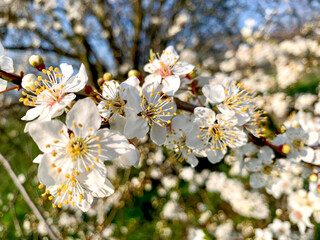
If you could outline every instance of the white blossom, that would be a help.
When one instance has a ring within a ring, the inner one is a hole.
[[[78,74],[72,77],[73,71],[73,66],[64,63],[60,65],[61,74],[59,68],[50,67],[49,70],[43,70],[47,77],[38,76],[37,81],[33,81],[31,85],[30,84],[29,77],[24,80],[22,84],[29,93],[22,92],[23,96],[20,100],[24,105],[34,107],[27,111],[26,115],[21,119],[28,121],[33,120],[39,116],[39,120],[48,120],[54,117],[61,115],[66,107],[74,100],[76,96],[75,93],[83,89],[87,82],[88,78],[84,65],[82,63]]]
[[[180,77],[189,73],[193,70],[194,66],[187,63],[178,61],[179,56],[173,47],[169,45],[162,53],[160,57],[159,53],[154,55],[154,59],[151,59],[149,63],[145,65],[144,70],[147,72],[152,73],[146,77],[145,81],[147,84],[152,82],[156,82],[163,85],[162,90],[165,93],[169,96],[173,96],[180,86]]]

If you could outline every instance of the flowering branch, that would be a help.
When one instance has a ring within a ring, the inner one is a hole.
[[[29,206],[39,221],[43,222],[45,225],[48,231],[48,233],[51,239],[58,240],[60,239],[56,234],[53,229],[50,225],[46,220],[43,215],[37,207],[33,202],[25,189],[12,169],[8,161],[0,153],[0,161],[8,173],[14,183],[19,190],[28,206]]]

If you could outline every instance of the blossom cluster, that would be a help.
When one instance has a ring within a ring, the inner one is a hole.
[[[271,105],[246,87],[247,79],[241,79],[220,74],[215,78],[200,77],[194,66],[181,60],[173,47],[169,46],[160,54],[152,54],[149,62],[144,67],[145,72],[149,74],[143,79],[140,74],[134,74],[122,82],[109,78],[99,83],[100,87],[87,94],[88,78],[85,66],[81,65],[77,74],[73,75],[74,71],[71,65],[64,63],[57,67],[42,68],[39,77],[31,73],[24,76],[21,83],[22,88],[20,102],[30,108],[22,119],[28,122],[25,129],[35,141],[42,153],[32,161],[39,164],[38,170],[39,188],[45,188],[44,196],[51,200],[53,208],[65,206],[77,207],[83,211],[90,211],[94,198],[109,197],[110,205],[116,205],[121,198],[121,192],[129,190],[124,187],[115,192],[112,182],[108,177],[114,173],[113,168],[106,165],[107,161],[126,168],[133,166],[138,168],[143,164],[149,165],[148,172],[139,174],[139,178],[131,178],[130,183],[133,189],[146,191],[152,187],[146,180],[147,178],[160,180],[160,186],[157,190],[159,197],[168,196],[168,200],[163,206],[161,213],[162,219],[188,222],[188,216],[184,207],[180,204],[177,189],[181,181],[187,182],[189,192],[194,195],[204,189],[210,194],[218,194],[220,198],[229,204],[234,212],[246,217],[260,220],[267,219],[271,214],[266,199],[256,191],[262,188],[276,199],[280,199],[283,195],[287,195],[288,219],[284,221],[276,219],[265,228],[255,230],[256,239],[286,239],[293,236],[290,231],[289,220],[298,227],[300,233],[305,234],[313,225],[310,219],[320,222],[319,193],[319,139],[318,118],[311,119],[304,109],[317,108],[318,99],[311,97],[310,104],[296,102],[300,111],[284,122],[283,126],[271,133],[267,131],[268,114],[265,110]],[[238,234],[233,229],[233,223],[226,221],[213,229],[212,212],[199,203],[198,208],[200,213],[199,224],[204,225],[219,239],[223,239],[221,233],[228,232],[230,237]],[[179,176],[166,172],[160,164],[164,165],[162,148],[180,162],[185,161],[192,166],[179,168]],[[204,170],[196,174],[194,169],[207,159],[213,168],[223,161],[231,167],[229,173]],[[146,142],[148,137],[160,149],[153,156],[146,160],[138,143]],[[4,55],[3,49],[0,44],[0,69],[7,72],[13,72],[12,60]],[[252,190],[236,179],[230,179],[229,176],[247,177]],[[309,189],[302,189],[303,179],[310,179]],[[219,66],[227,72],[232,72],[226,62]],[[255,86],[255,90],[265,92],[264,86]],[[190,234],[201,234],[195,229],[191,229]],[[0,79],[0,86],[5,86],[6,82]],[[65,124],[56,118],[62,119],[65,113]],[[286,49],[284,43],[281,49]],[[236,55],[241,51],[241,45]]]

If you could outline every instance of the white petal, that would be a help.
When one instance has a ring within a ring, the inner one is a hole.
[[[130,151],[130,145],[126,137],[118,132],[105,128],[97,131],[96,136],[97,137],[101,137],[101,140],[90,143],[90,145],[99,144],[101,145],[101,154],[98,155],[99,159],[103,161],[106,160],[112,160]]]
[[[102,100],[104,101],[99,102],[98,106],[97,107],[100,114],[104,119],[110,118],[111,114],[112,114],[112,110],[109,108],[108,110],[106,107],[106,101]]]
[[[105,180],[107,171],[104,165],[102,163],[101,167],[103,167],[103,173],[101,174],[91,170],[88,172],[84,171],[86,172],[80,173],[77,177],[77,179],[82,186],[87,189],[88,189],[93,192],[99,191],[104,185]]]
[[[266,146],[265,146],[261,148],[258,154],[259,160],[260,158],[262,162],[266,165],[270,165],[272,162],[272,160],[275,156],[273,151],[270,147]]]
[[[256,158],[252,158],[254,159],[250,159],[249,161],[245,162],[245,166],[249,171],[253,172],[257,172],[261,170],[263,166],[261,160]]]
[[[149,63],[144,66],[144,71],[149,73],[153,73],[159,69],[152,63]]]
[[[1,43],[0,41],[0,56],[4,55],[4,48],[2,44]]]
[[[185,75],[191,72],[194,68],[194,66],[188,63],[184,62],[178,62],[174,65],[172,73],[175,75]]]
[[[120,84],[120,92],[119,92],[121,99],[126,100],[127,100],[127,93],[130,91],[135,91],[136,93],[134,94],[139,94],[139,84],[140,82],[138,78],[134,76],[132,76],[127,79],[127,80]]]
[[[28,121],[34,120],[36,118],[42,113],[45,107],[41,106],[37,106],[32,108],[27,111],[25,116],[21,118],[21,120]]]
[[[191,131],[192,127],[191,117],[187,115],[179,114],[181,115],[178,115],[172,119],[171,128],[172,129],[176,131],[176,132],[183,131],[185,133],[189,133],[187,132]]]
[[[66,179],[64,175],[63,174],[58,172],[57,168],[52,167],[51,164],[54,162],[51,155],[49,154],[44,154],[41,161],[39,165],[38,172],[38,178],[41,183],[46,186],[50,186],[62,184],[64,183]]]
[[[173,65],[173,63],[175,63],[179,58],[179,56],[173,46],[168,46],[161,55],[160,60],[161,61],[165,64],[168,65]]]
[[[78,201],[76,202],[78,203],[76,203],[80,210],[84,211],[82,212],[87,212],[91,207],[92,201],[93,203],[93,198],[92,193],[87,192],[86,191],[84,195],[83,193],[83,197],[81,203]]]
[[[6,81],[2,79],[0,79],[0,91],[4,91],[6,89],[7,85],[7,81]]]
[[[113,122],[109,122],[110,126],[110,129],[113,130],[120,132],[122,134],[124,134],[124,129],[127,119],[124,117],[118,114],[115,114],[114,120]]]
[[[191,131],[187,134],[186,145],[191,148],[195,149],[199,149],[199,150],[204,148],[205,147],[204,143],[207,143],[200,140],[203,138],[203,134],[201,133],[199,128],[195,126],[194,126]],[[200,137],[197,136],[199,135]]]
[[[63,81],[64,79],[63,83],[64,82],[70,78],[71,77],[73,73],[73,69],[72,65],[70,65],[66,63],[62,63],[61,65],[60,63],[60,68],[63,75]]]
[[[141,105],[142,99],[136,91],[129,91],[127,94],[127,104],[125,106],[125,111],[127,116],[132,114],[136,114],[140,113],[142,109],[140,103]]]
[[[78,73],[75,77],[72,77],[66,81],[64,87],[63,86],[63,91],[68,92],[78,92],[82,90],[84,88],[88,81],[88,78],[85,67],[82,63]]]
[[[206,153],[209,161],[213,164],[220,162],[223,158],[226,152],[226,148],[224,151],[218,150],[210,150],[212,149],[208,150],[207,149]]]
[[[225,98],[225,94],[223,86],[216,84],[211,84],[207,85],[203,85],[205,86],[202,88],[203,93],[211,103],[216,104],[222,102]]]
[[[128,117],[124,130],[125,136],[129,139],[131,139],[135,137],[139,138],[143,138],[148,133],[149,129],[149,127],[147,121],[144,119],[136,116],[135,118],[134,116],[129,118]]]
[[[144,80],[143,88],[146,85],[153,83],[157,83],[159,84],[161,83],[161,79],[162,79],[160,74],[156,73],[148,75],[147,75]]]
[[[0,69],[4,71],[11,72],[11,74],[14,70],[13,65],[13,61],[10,57],[4,56],[0,56]]]
[[[195,154],[190,153],[189,156],[186,156],[184,157],[189,164],[193,167],[196,167],[197,166],[199,162],[198,158],[193,155]]]
[[[103,84],[103,89],[102,94],[104,98],[109,99],[115,99],[116,97],[120,87],[118,82],[114,80],[110,81],[105,81]]]
[[[250,121],[251,118],[250,118],[249,114],[241,112],[239,114],[237,113],[236,112],[235,116],[237,119],[237,125],[240,126],[241,126]]]
[[[160,145],[164,144],[164,143],[166,139],[166,135],[167,131],[166,132],[166,127],[159,126],[158,124],[153,124],[152,128],[151,126],[150,136],[151,140],[155,143],[160,146]]]
[[[194,109],[195,121],[201,124],[202,124],[203,121],[203,126],[207,126],[208,127],[214,123],[216,118],[216,116],[215,112],[208,108],[201,107],[197,107]]]
[[[307,137],[307,139],[306,144],[310,146],[317,145],[319,140],[319,133],[315,132],[308,132]]]
[[[315,155],[315,153],[313,149],[309,147],[305,147],[302,151],[300,151],[299,155],[302,160],[306,162],[310,162],[309,163],[314,161]]]
[[[33,161],[33,163],[37,163],[40,164],[44,155],[45,154],[39,154]]]
[[[133,146],[135,145],[130,144],[130,150],[123,154],[121,156],[114,160],[114,161],[118,166],[126,168],[130,166],[132,166],[137,167],[139,163],[140,158],[140,154],[139,150],[135,147]]]
[[[250,185],[254,188],[259,188],[264,186],[265,184],[265,179],[263,174],[259,173],[252,173],[254,174],[250,175]]]
[[[272,140],[274,141],[272,141],[274,145],[279,146],[284,144],[286,140],[285,134],[280,134],[282,135],[278,135]]]
[[[233,142],[233,144],[232,144],[228,141],[231,139],[227,139],[226,141],[227,145],[231,148],[237,148],[243,146],[247,143],[248,139],[248,137],[246,133],[241,130],[241,128],[235,127],[231,129],[234,133],[234,136],[237,135],[237,137]]]
[[[66,124],[68,128],[72,130],[75,134],[77,136],[82,137],[86,137],[93,133],[100,128],[101,122],[101,120],[100,115],[96,106],[93,100],[87,98],[77,101],[76,103],[72,108],[67,114],[66,119]]]
[[[52,151],[53,150],[52,145],[53,144],[55,140],[66,143],[68,140],[68,130],[64,124],[61,121],[57,120],[50,120],[52,121],[39,122],[39,121],[29,124],[29,133],[38,146],[41,151],[47,153]],[[62,129],[63,133],[59,133]]]
[[[98,191],[92,192],[92,195],[95,197],[99,198],[103,198],[109,196],[114,193],[114,188],[111,182],[106,178],[104,184]]]
[[[179,89],[180,85],[180,77],[176,75],[171,75],[162,80],[162,92],[167,94],[169,96],[173,96],[178,89]]]

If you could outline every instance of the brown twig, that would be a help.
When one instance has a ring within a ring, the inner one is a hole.
[[[15,73],[10,73],[0,69],[0,78],[1,78],[7,81],[17,85],[20,86],[21,86],[22,79],[24,75],[23,71],[22,73],[21,71],[20,75],[14,74]]]
[[[183,110],[188,111],[192,113],[194,112],[194,110],[197,106],[190,103],[189,103],[182,101],[179,99],[175,97],[174,96],[174,100],[177,106],[177,108]]]

